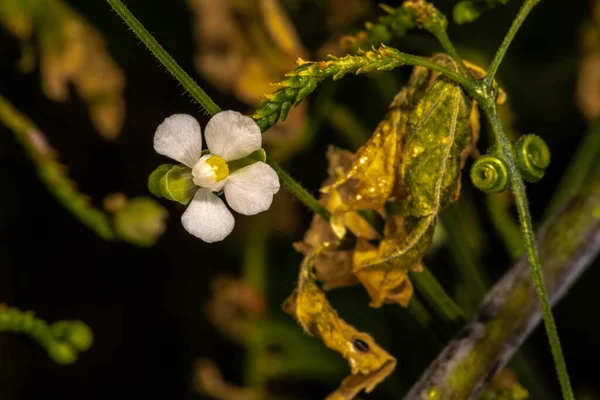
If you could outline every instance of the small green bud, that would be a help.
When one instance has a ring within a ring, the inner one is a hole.
[[[166,198],[170,200],[176,201],[184,205],[188,204],[194,195],[198,188],[194,183],[191,169],[182,165],[176,165],[171,168],[164,174],[160,180],[160,193]]]
[[[151,193],[156,196],[160,198],[164,197],[160,189],[160,181],[165,174],[175,165],[171,164],[162,164],[157,168],[149,175],[148,182],[148,188]]]
[[[165,228],[165,220],[169,213],[154,200],[147,198],[141,197],[131,199],[124,208],[117,211],[114,215],[114,226],[117,233],[121,239],[137,245],[145,247],[152,246],[164,232]]]
[[[51,326],[51,330],[56,340],[67,344],[77,351],[85,351],[89,349],[93,342],[93,335],[91,330],[88,325],[81,321],[77,320],[75,321],[60,321],[55,323]]]
[[[454,21],[458,24],[469,23],[474,21],[480,17],[481,13],[481,7],[475,4],[471,1],[461,1],[455,5],[453,11],[453,17]]]

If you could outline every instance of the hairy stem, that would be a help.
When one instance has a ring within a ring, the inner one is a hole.
[[[438,356],[404,398],[404,400],[419,400],[425,398],[434,398],[440,400],[477,398],[479,392],[506,363],[539,322],[541,315],[535,287],[531,280],[528,256],[523,255],[505,275],[494,285],[472,319]],[[600,165],[597,161],[595,173],[589,177],[579,193],[557,216],[543,225],[537,235],[543,269],[552,302],[556,303],[600,252],[600,216],[597,211],[600,200]]]
[[[267,162],[277,173],[282,183],[288,190],[294,196],[307,207],[327,221],[330,221],[331,214],[321,203],[296,181],[284,170],[277,164],[273,161],[268,159]]]
[[[505,55],[517,32],[531,11],[541,0],[526,0],[513,22],[508,32],[504,38],[493,59],[488,69],[485,79],[490,86]]]
[[[121,0],[105,0],[126,24],[145,45],[167,70],[202,107],[207,112],[212,115],[216,114],[221,110],[205,92],[177,63],[128,9]]]
[[[490,102],[491,106],[484,109],[490,123],[496,139],[496,150],[505,161],[511,173],[511,187],[514,195],[520,222],[522,235],[526,246],[532,276],[536,293],[539,299],[546,331],[554,360],[556,370],[561,387],[563,398],[569,400],[574,399],[566,366],[555,322],[545,286],[534,235],[525,185],[514,159],[510,143],[503,131],[495,102]]]

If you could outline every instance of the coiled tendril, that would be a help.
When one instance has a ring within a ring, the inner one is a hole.
[[[543,139],[536,135],[532,134],[528,134],[521,137],[513,146],[516,164],[524,179],[529,182],[536,182],[543,178],[546,168],[550,165],[551,156],[549,148]]]
[[[472,167],[470,175],[473,185],[484,192],[491,193],[498,193],[504,191],[508,186],[510,178],[509,170],[504,160],[496,156],[486,155],[479,158]]]

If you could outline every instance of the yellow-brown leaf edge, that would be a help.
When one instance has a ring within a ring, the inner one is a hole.
[[[397,360],[376,344],[371,336],[358,330],[341,319],[336,311],[329,303],[321,290],[316,283],[313,270],[315,259],[321,252],[331,250],[341,250],[348,244],[340,242],[326,242],[305,256],[300,268],[298,287],[286,301],[283,306],[284,310],[295,318],[307,333],[319,337],[326,346],[339,353],[348,361],[351,368],[351,374],[343,380],[339,388],[328,396],[326,400],[345,400],[352,399],[363,390],[368,393],[379,383],[389,376],[394,369]]]
[[[359,240],[354,257],[354,272],[371,297],[371,306],[379,307],[386,302],[396,302],[406,307],[413,290],[406,273],[411,269],[419,271],[422,257],[430,246],[438,214],[448,203],[456,200],[460,191],[460,172],[466,158],[472,150],[479,134],[475,108],[473,103],[458,84],[438,75],[411,112],[406,123],[406,137],[399,163],[399,175],[394,192],[403,204],[403,212],[394,218],[388,218],[385,236],[376,251],[365,242]],[[458,72],[457,64],[446,55],[438,55],[434,60]]]

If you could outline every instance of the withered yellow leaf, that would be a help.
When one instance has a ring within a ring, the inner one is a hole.
[[[405,220],[402,216],[393,215],[388,220],[384,234],[384,238],[377,247],[362,239],[358,238],[353,257],[353,272],[371,297],[371,307],[379,307],[385,303],[397,303],[404,307],[408,306],[414,290],[407,273],[411,270],[420,271],[422,257],[430,246],[434,234],[435,223],[429,223],[416,226],[419,222],[411,218]],[[402,254],[398,256],[394,254],[402,249]],[[424,233],[420,229],[425,229]]]
[[[323,252],[315,259],[315,269],[318,281],[322,282],[324,290],[328,290],[341,287],[353,286],[358,282],[352,271],[352,250],[330,252]],[[305,255],[309,254],[313,249],[326,242],[337,240],[339,236],[332,225],[316,214],[302,241],[294,244],[295,249]],[[322,184],[327,187],[338,177],[346,174],[352,163],[354,153],[331,146],[327,149],[328,169],[329,178]],[[341,212],[342,220],[337,229],[348,229],[356,236],[374,240],[378,235],[370,225],[355,212]],[[319,200],[330,211],[335,215],[339,207],[343,204],[341,197],[347,197],[348,193],[340,194],[341,188],[327,193],[322,193]]]
[[[293,316],[307,333],[319,337],[326,346],[339,353],[348,360],[351,370],[351,375],[343,381],[339,389],[326,398],[332,400],[352,399],[355,395],[362,391],[370,392],[376,385],[387,377],[395,369],[396,360],[384,350],[375,343],[371,336],[358,330],[344,321],[332,307],[327,300],[324,294],[315,282],[312,270],[317,256],[323,251],[332,250],[337,250],[344,244],[340,242],[333,243],[327,242],[315,249],[304,258],[300,270],[298,287],[283,305],[284,310]]]
[[[405,95],[402,91],[391,104],[385,119],[380,123],[371,137],[357,152],[351,167],[347,174],[341,177],[330,187],[323,189],[327,192],[339,188],[350,194],[344,201],[341,211],[351,211],[371,209],[380,209],[391,195],[395,184],[404,131],[404,126],[407,116],[401,106]]]

